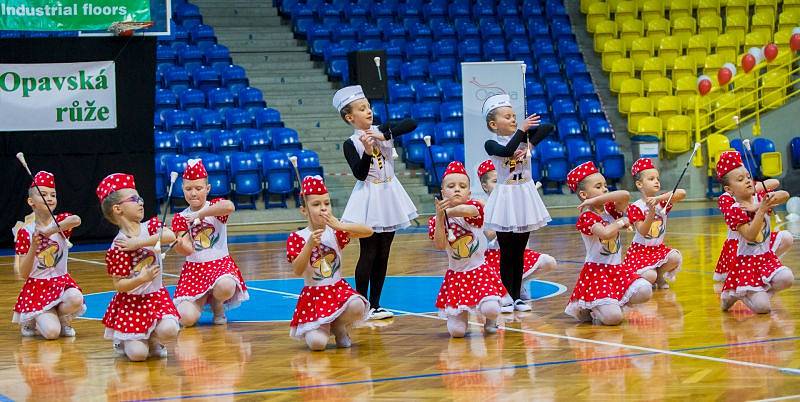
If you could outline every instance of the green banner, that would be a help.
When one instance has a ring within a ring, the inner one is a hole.
[[[1,0],[0,4],[0,30],[52,31],[105,30],[115,22],[127,21],[144,22],[151,20],[149,4],[149,0]]]

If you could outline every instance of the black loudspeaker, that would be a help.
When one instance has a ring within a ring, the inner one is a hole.
[[[387,59],[385,50],[370,50],[368,51],[353,51],[348,54],[349,79],[351,83],[361,85],[366,97],[370,99],[382,100],[388,93],[388,81],[386,71],[386,65]],[[375,57],[380,57],[380,78],[374,61]]]

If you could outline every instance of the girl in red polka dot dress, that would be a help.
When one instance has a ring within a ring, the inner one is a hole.
[[[80,217],[67,213],[57,214],[56,220],[63,231],[63,237],[48,210],[56,210],[57,198],[54,176],[50,172],[41,171],[36,174],[28,192],[28,203],[34,211],[35,219],[18,230],[16,234],[15,251],[20,257],[20,275],[27,280],[21,290],[14,308],[12,321],[20,324],[22,336],[33,336],[37,333],[47,339],[56,339],[60,336],[75,337],[75,332],[71,325],[73,318],[82,315],[86,309],[80,289],[67,270],[68,251],[66,239],[70,237],[73,229],[81,224]]]
[[[557,261],[551,255],[536,252],[530,248],[526,248],[524,254],[524,261],[522,279],[520,290],[520,295],[521,299],[526,301],[531,299],[529,291],[529,284],[532,279],[533,272],[545,273],[549,272],[557,267]],[[491,158],[479,164],[477,171],[481,186],[484,191],[487,195],[491,194],[497,183],[497,173]],[[488,242],[485,257],[487,263],[495,267],[499,275],[500,250],[497,240],[495,231],[487,230],[484,233],[489,241]]]
[[[115,172],[103,179],[96,190],[104,217],[121,229],[106,254],[107,273],[111,276],[117,292],[112,299],[102,320],[105,327],[105,338],[113,340],[116,352],[126,356],[132,361],[144,361],[149,356],[166,357],[167,351],[164,344],[173,341],[179,332],[179,314],[162,282],[161,261],[161,250],[154,248],[158,241],[160,223],[157,216],[141,223],[144,214],[143,201],[136,190],[133,176]],[[160,240],[163,245],[174,241],[175,237],[171,230],[164,228]]]
[[[724,282],[730,269],[736,262],[736,254],[738,246],[738,242],[734,237],[734,232],[729,227],[727,230],[727,237],[724,243],[713,274],[713,279],[718,282]],[[794,238],[791,233],[785,229],[780,231],[773,231],[770,236],[770,248],[779,258],[792,247]],[[724,214],[727,209],[736,202],[732,194],[725,192],[718,197],[718,209]],[[780,182],[775,179],[768,179],[761,182],[754,182],[754,188],[761,189],[768,192],[780,188]]]
[[[742,163],[740,153],[732,151],[722,153],[715,169],[725,191],[734,197],[735,202],[723,211],[723,216],[737,243],[735,264],[731,266],[722,288],[721,307],[725,312],[739,299],[755,313],[768,313],[771,309],[770,299],[777,292],[791,287],[794,280],[793,272],[782,264],[770,247],[770,223],[768,214],[771,209],[787,201],[790,195],[784,191],[765,192],[756,190],[749,173]]]
[[[670,288],[666,280],[674,281],[682,262],[681,252],[664,245],[668,216],[675,202],[679,202],[685,198],[685,190],[677,189],[671,199],[669,205],[666,204],[672,193],[668,192],[657,196],[660,186],[659,172],[649,158],[641,158],[632,165],[631,172],[636,185],[643,197],[629,205],[627,211],[628,219],[635,228],[634,237],[631,245],[626,252],[624,263],[650,282],[655,287],[662,289]]]
[[[189,207],[173,217],[172,229],[179,239],[175,250],[186,257],[186,261],[183,265],[174,296],[174,301],[181,316],[181,324],[188,327],[194,325],[198,320],[205,305],[209,304],[214,315],[213,324],[222,325],[228,322],[224,312],[237,307],[244,301],[249,299],[247,288],[240,271],[228,252],[226,223],[229,215],[236,209],[231,201],[220,198],[208,202],[207,197],[211,189],[208,179],[208,174],[201,159],[190,159],[183,175],[183,192]]]
[[[367,319],[369,308],[369,302],[352,288],[341,276],[342,250],[353,238],[362,238],[371,236],[373,232],[371,228],[365,225],[352,223],[343,223],[333,216],[330,197],[321,176],[306,176],[302,182],[302,193],[305,205],[301,206],[301,213],[309,219],[308,227],[290,234],[287,240],[287,259],[291,264],[295,274],[304,278],[304,286],[299,297],[290,326],[290,334],[293,338],[304,340],[311,351],[325,350],[331,333],[335,336],[337,347],[347,348],[351,346],[349,331],[354,323]]]
[[[447,251],[449,265],[437,298],[436,304],[440,316],[447,319],[447,328],[451,336],[457,338],[465,336],[470,312],[477,313],[485,317],[484,332],[495,333],[497,329],[496,321],[501,309],[500,300],[507,292],[495,267],[486,263],[485,256],[487,240],[482,230],[484,214],[484,207],[479,201],[471,199],[469,179],[463,165],[459,162],[450,162],[442,179],[442,200],[436,201],[436,216],[429,218],[429,235],[438,249]]]
[[[627,207],[630,196],[627,191],[608,192],[605,179],[592,162],[590,161],[573,168],[567,176],[567,182],[571,191],[575,192],[582,201],[578,209],[582,211],[576,224],[576,228],[580,233],[586,249],[585,262],[565,311],[569,315],[583,322],[593,321],[605,325],[619,325],[623,319],[622,307],[629,303],[634,304],[645,303],[652,295],[651,283],[637,275],[634,270],[622,263],[619,231],[630,226],[630,222],[621,214]]]

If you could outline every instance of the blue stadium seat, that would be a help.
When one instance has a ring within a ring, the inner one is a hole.
[[[193,117],[195,130],[202,131],[209,129],[224,129],[224,122],[220,113],[216,110],[204,109],[198,109],[191,113]]]
[[[461,101],[462,97],[462,88],[461,84],[450,80],[440,81],[437,83],[441,90],[443,100],[446,102],[457,101]]]
[[[175,93],[168,89],[157,89],[155,96],[155,109],[156,115],[159,111],[177,109],[179,108],[178,98]]]
[[[221,67],[221,72],[220,70],[222,86],[226,87],[229,91],[235,92],[242,88],[249,86],[249,81],[245,71],[241,66],[235,65],[230,65]]]
[[[557,130],[559,138],[563,143],[570,139],[583,139],[583,134],[581,129],[581,125],[577,118],[571,117],[565,117],[557,121]]]
[[[792,169],[800,169],[800,137],[795,137],[790,140],[791,159]]]
[[[173,18],[181,25],[185,28],[190,28],[196,25],[199,25],[203,23],[203,19],[199,9],[197,6],[187,3],[181,3],[177,8],[173,14]]]
[[[307,176],[314,176],[316,175],[324,177],[324,170],[320,163],[318,154],[311,150],[302,150],[297,153],[297,159],[298,169],[301,179]]]
[[[589,98],[585,99],[580,99],[579,106],[580,116],[583,121],[587,122],[589,118],[594,117],[604,117],[605,115],[601,104],[599,100]]]
[[[212,152],[229,156],[229,155],[242,149],[241,138],[237,132],[224,130],[220,131],[216,130],[208,130],[212,133],[211,138]]]
[[[482,52],[484,59],[488,60],[492,60],[499,61],[507,59],[507,55],[506,51],[505,40],[501,38],[494,38],[483,39],[483,52]]]
[[[455,63],[458,58],[458,49],[456,39],[441,39],[433,43],[431,55],[432,59],[442,62],[447,61],[445,62]],[[451,71],[451,76],[453,75]]]
[[[564,146],[558,142],[550,140],[546,140],[537,145],[537,153],[542,164],[544,181],[542,189],[545,194],[561,193],[561,184],[566,181],[566,176],[569,170],[569,164]],[[555,188],[550,188],[549,183],[555,183]]]
[[[216,109],[221,111],[227,109],[235,107],[235,98],[232,92],[225,88],[217,88],[210,90],[207,94],[207,104],[208,108],[212,109]]]
[[[255,108],[265,108],[266,104],[262,93],[259,89],[251,87],[247,87],[239,90],[237,94],[237,106],[242,109]]]
[[[198,47],[191,45],[187,45],[189,46],[180,47],[177,52],[178,56],[178,64],[188,70],[198,67],[203,65],[203,53]]]
[[[192,72],[192,80],[194,88],[206,92],[212,89],[223,86],[220,77],[220,73],[212,68],[207,66],[200,66]]]
[[[432,123],[422,123],[417,126],[415,131],[404,136],[403,147],[406,163],[412,163],[416,165],[424,165],[425,163],[427,151],[427,147],[424,141],[424,136],[430,136],[432,140],[435,135],[435,129],[436,125]]]
[[[412,117],[412,103],[401,103],[399,104],[389,104],[389,112],[388,121],[399,120]]]
[[[164,128],[168,131],[172,131],[184,129],[189,130],[193,129],[193,124],[191,115],[188,112],[180,110],[170,110],[172,111],[167,111],[163,114],[164,118]]]
[[[519,20],[514,18],[503,18],[503,33],[507,41],[520,40],[526,40],[527,36],[526,26]],[[498,7],[498,13],[505,12],[509,8]],[[514,8],[514,15],[515,17],[517,12]]]
[[[177,148],[178,150],[176,139],[172,132],[156,131],[154,134],[155,154],[172,154],[177,153]]]
[[[462,102],[443,102],[440,107],[440,122],[462,121],[463,115]]]
[[[412,86],[418,83],[424,83],[427,79],[427,73],[428,61],[417,60],[416,61],[404,63],[401,69],[401,80]]]
[[[389,86],[389,101],[392,103],[410,102],[414,102],[415,98],[413,90],[410,86],[405,84],[396,83]]]
[[[588,136],[590,140],[595,141],[600,138],[614,139],[614,133],[613,129],[608,121],[603,117],[591,117],[586,121],[587,126],[587,130]]]
[[[455,26],[456,35],[459,42],[462,43],[467,40],[473,40],[480,41],[480,30],[475,24],[470,21],[465,21],[457,24]]]
[[[195,89],[190,88],[182,92],[179,97],[181,109],[191,112],[194,109],[201,109],[205,108],[206,104],[206,100],[205,95],[201,90]]]
[[[456,30],[452,24],[448,22],[439,22],[441,23],[431,24],[432,30],[433,39],[437,42],[443,40],[451,40],[455,41],[457,38]]]
[[[274,128],[269,130],[272,137],[272,148],[278,151],[297,150],[301,150],[302,146],[297,133],[295,130],[288,128]]]
[[[776,150],[775,145],[773,141],[767,138],[760,137],[755,139],[751,142],[752,152],[755,158],[756,163],[760,165],[761,161],[761,157],[763,153],[770,152],[775,152]]]
[[[427,102],[425,103],[419,103],[415,104],[412,113],[412,118],[419,123],[434,123],[438,120],[439,116],[439,102]]]
[[[730,146],[741,154],[743,163],[746,168],[750,173],[752,177],[756,178],[761,176],[759,163],[761,161],[752,161],[746,156],[745,151],[746,151],[741,140],[737,138],[730,141]]]
[[[624,177],[625,173],[625,168],[624,157],[615,141],[605,138],[598,138],[595,142],[596,159],[600,166],[601,171],[607,180],[612,183],[617,181]]]
[[[217,43],[217,39],[215,35],[214,29],[208,25],[200,24],[192,27],[189,31],[189,36],[192,43],[202,49]]]
[[[560,65],[556,57],[551,55],[546,55],[544,56],[539,56],[537,59],[537,63],[538,75],[541,80],[547,82],[552,78],[560,79],[561,77]]]
[[[458,49],[459,56],[462,62],[477,62],[482,60],[481,45],[479,39],[467,39],[459,42]]]
[[[242,128],[248,128],[252,127],[252,116],[247,110],[234,108],[224,110],[223,117],[226,129],[230,130],[234,130]]]
[[[258,150],[270,150],[272,145],[270,136],[267,130],[263,130],[251,128],[243,128],[236,130],[242,139],[243,151],[250,152]]]
[[[264,196],[265,208],[269,209],[275,207],[287,208],[286,198],[294,192],[294,184],[295,180],[292,166],[285,153],[276,151],[270,151],[262,156],[263,174],[266,183]],[[276,195],[280,197],[279,203],[272,203],[270,199],[272,195]]]
[[[508,44],[508,54],[511,60],[517,60],[522,57],[530,57],[531,53],[531,49],[526,39],[521,39],[525,37],[523,36],[511,40]]]
[[[578,116],[577,110],[575,105],[573,101],[569,98],[558,98],[553,101],[551,105],[553,117],[558,121],[559,121],[565,118],[577,118]]]
[[[225,159],[221,156],[213,154],[207,154],[202,157],[204,166],[205,166],[208,173],[208,181],[211,188],[209,195],[211,197],[228,197],[231,192],[231,186]]]
[[[438,86],[434,84],[428,83],[424,83],[417,86],[415,90],[416,101],[420,103],[423,102],[441,102],[441,92]],[[437,116],[438,114],[438,107],[437,109]]]
[[[159,44],[156,49],[156,64],[162,64],[173,65],[177,63],[177,54],[175,50],[171,46]]]
[[[249,110],[253,118],[253,121],[255,128],[263,129],[275,127],[283,127],[284,125],[281,120],[281,116],[278,110],[270,108],[251,108]]]
[[[567,98],[571,99],[571,95],[570,90],[568,84],[561,79],[551,78],[546,81],[546,88],[548,100],[552,102],[559,98]]]
[[[592,149],[589,143],[581,139],[566,139],[566,144],[568,159],[572,167],[576,166],[593,159]]]
[[[165,166],[164,173],[166,182],[169,182],[169,174],[174,171],[179,173],[178,177],[173,186],[172,193],[168,195],[168,200],[170,212],[173,213],[178,212],[173,203],[177,200],[183,201],[184,197],[182,187],[182,178],[180,174],[185,170],[189,157],[182,155],[165,156]]]
[[[226,46],[215,44],[205,49],[204,53],[203,58],[205,65],[209,66],[220,65],[228,65],[232,64],[232,61],[229,50]]]
[[[191,86],[189,74],[184,68],[174,67],[164,72],[164,87],[173,91],[174,93],[179,94]]]
[[[349,6],[344,8],[344,12],[346,20],[354,26],[360,26],[368,21],[369,9],[362,4],[350,4]],[[362,32],[360,28],[358,31],[359,36],[359,40],[363,41],[365,38],[361,37]]]
[[[463,144],[464,140],[463,129],[463,123],[459,121],[452,121],[454,122],[440,123],[436,125],[435,131],[434,144],[442,146],[452,144]]]
[[[469,18],[471,13],[469,1],[454,1],[449,4],[448,9],[448,14],[451,19],[460,18]]]
[[[485,18],[480,20],[480,25],[479,29],[481,38],[483,41],[487,41],[495,39],[502,41],[504,40],[502,27],[493,19],[487,19]]]
[[[207,141],[207,137],[202,133],[194,131],[180,131],[179,138],[181,149],[181,153],[186,155],[199,152],[207,152],[209,149],[209,145]]]
[[[448,148],[437,145],[432,145],[430,148],[430,153],[426,152],[425,154],[426,178],[426,184],[429,189],[438,189],[441,184],[441,177],[444,173],[448,164],[454,160]],[[431,154],[433,158],[431,161]]]
[[[254,155],[244,152],[236,152],[231,155],[230,162],[230,169],[234,190],[232,200],[237,209],[256,209],[256,200],[262,189],[260,167]],[[241,196],[249,197],[250,203],[242,204],[238,201]]]

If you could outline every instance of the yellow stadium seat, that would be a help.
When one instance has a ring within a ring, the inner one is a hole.
[[[588,11],[586,14],[586,28],[588,32],[593,33],[595,29],[596,25],[602,21],[609,19],[609,14],[607,6],[605,3],[594,2],[588,6]]]
[[[698,34],[705,35],[709,43],[712,47],[716,46],[717,41],[717,37],[722,31],[722,22],[721,18],[717,15],[708,15],[701,17],[699,21]]]
[[[694,18],[686,16],[688,17],[682,17],[672,20],[672,35],[675,36],[680,37],[684,43],[687,43],[690,37],[696,33],[696,22]]]
[[[749,7],[750,5],[749,0],[728,0],[725,6],[726,10],[726,18],[733,16],[731,15],[749,16]]]
[[[617,4],[616,10],[614,11],[615,17],[614,19],[619,23],[622,24],[627,21],[631,20],[636,19],[638,15],[638,11],[635,2],[631,1],[622,1]]]
[[[692,17],[692,6],[691,1],[687,0],[672,0],[670,4],[670,10],[669,14],[670,16],[670,20],[674,22],[677,19],[685,17]]]
[[[617,38],[618,34],[617,29],[617,25],[615,21],[607,20],[599,22],[595,27],[594,38],[594,48],[595,52],[599,53],[603,52],[605,42],[611,39]]]
[[[627,53],[624,42],[620,39],[610,39],[604,44],[604,48],[601,57],[601,62],[603,70],[609,72],[611,71],[614,61],[626,57]]]
[[[774,36],[774,43],[778,46],[779,50],[779,58],[781,54],[785,54],[790,52],[789,42],[792,35],[792,29],[783,29],[776,32]]]
[[[790,10],[782,12],[779,16],[778,31],[785,30],[790,30],[800,25],[800,10]]]
[[[747,52],[751,47],[755,47],[762,48],[768,41],[767,37],[763,33],[759,32],[749,32],[745,37],[745,42],[743,43],[744,49],[743,47],[743,52]]]
[[[786,90],[787,78],[784,71],[776,70],[765,73],[762,80],[761,99],[762,107],[770,109],[780,107],[786,103]]]
[[[619,3],[625,0],[607,0],[605,4],[606,4],[608,13],[611,13],[615,11]]]
[[[707,75],[712,78],[713,81],[716,81],[717,73],[720,68],[727,62],[732,62],[736,59],[727,59],[724,55],[714,54],[706,56],[703,70],[703,74]]]
[[[662,124],[665,128],[669,119],[673,116],[679,115],[683,112],[681,104],[681,99],[676,96],[665,96],[660,98],[656,104],[656,116],[662,120]]]
[[[653,57],[644,61],[644,64],[640,76],[645,88],[648,87],[649,83],[655,79],[664,77],[666,74],[666,70],[665,65],[661,57]]]
[[[736,34],[729,33],[725,33],[717,37],[716,54],[722,55],[726,60],[735,60],[737,55],[739,54],[740,46],[740,42]]]
[[[677,154],[687,152],[692,149],[692,143],[691,118],[683,115],[677,115],[669,118],[666,125],[666,129],[664,134],[665,152]]]
[[[737,38],[737,43],[743,43],[745,36],[749,31],[749,21],[747,15],[740,15],[736,14],[736,15],[726,17],[726,22],[725,33],[733,35]]]
[[[695,62],[693,56],[682,56],[677,58],[676,57],[672,73],[672,77],[673,85],[677,88],[678,83],[682,78],[687,77],[691,77],[696,79],[697,75],[697,70]]]
[[[764,39],[764,40],[761,44],[762,47],[766,42],[771,41],[775,25],[775,14],[771,12],[761,11],[753,14],[751,21],[751,33],[761,33]],[[747,44],[747,39],[744,40]]]
[[[671,68],[673,67],[675,59],[683,54],[683,48],[684,48],[682,40],[678,37],[674,36],[667,36],[669,37],[662,38],[659,47],[658,55],[663,60],[666,67]]]
[[[644,36],[644,26],[642,20],[632,19],[626,21],[621,24],[619,38],[626,42],[626,48],[630,49],[632,45],[633,40]]]
[[[695,89],[695,94],[688,97],[688,104],[685,110],[685,114],[691,118],[693,122],[693,127],[698,127],[702,130],[708,129],[710,120],[709,113],[709,101],[707,97],[698,95]],[[697,108],[697,115],[695,115],[695,108]]]
[[[784,12],[789,11],[793,11],[800,12],[800,0],[784,0],[783,3],[782,8]]]
[[[653,56],[654,54],[653,44],[651,39],[646,37],[636,38],[632,43],[629,54],[634,63],[634,67],[636,71],[641,71],[645,60]]]
[[[699,19],[701,19],[706,16],[719,16],[720,12],[720,0],[699,0],[697,8],[697,15]]]
[[[739,74],[733,82],[734,93],[736,94],[738,104],[741,110],[748,111],[755,109],[758,105],[758,93],[756,76],[753,74]]]
[[[593,3],[597,3],[597,0],[580,0],[580,12],[584,14],[587,14],[589,10],[589,6]]]
[[[662,19],[664,15],[664,0],[645,0],[642,4],[641,20],[647,25],[652,21],[658,19]]]
[[[706,137],[706,142],[708,158],[708,176],[715,176],[716,165],[719,159],[719,157],[723,152],[733,150],[727,137],[721,134],[711,134]]]
[[[687,50],[686,54],[692,57],[695,61],[696,66],[702,66],[706,57],[707,57],[710,51],[710,47],[706,37],[703,35],[695,35],[690,37],[687,43]]]
[[[726,130],[735,128],[735,124],[732,117],[739,114],[737,98],[733,93],[724,93],[717,97],[714,109],[714,125],[717,130]]]
[[[656,18],[658,19],[653,19],[648,22],[646,28],[646,36],[652,39],[654,43],[660,43],[660,40],[665,37],[670,35],[670,24],[668,19],[662,18]]]
[[[626,79],[634,77],[634,70],[633,61],[628,58],[621,58],[614,61],[610,75],[610,80],[609,85],[611,92],[618,93],[621,87],[621,83]]]
[[[651,136],[656,138],[660,140],[662,137],[662,121],[657,117],[648,116],[638,120],[637,127],[635,134],[641,136]]]
[[[675,92],[674,94],[680,98],[681,98],[682,107],[688,113],[693,113],[693,109],[689,109],[689,98],[697,95],[697,86],[696,82],[697,78],[694,76],[690,77],[683,77],[679,79],[676,85]]]
[[[644,93],[644,88],[642,80],[634,78],[625,79],[621,84],[618,96],[618,108],[620,113],[624,114],[628,114],[630,110],[630,105],[633,99],[643,97]]]
[[[666,78],[658,78],[650,82],[647,88],[646,94],[648,98],[652,100],[654,105],[656,105],[659,99],[666,96],[672,96],[672,83],[670,79]]]
[[[761,171],[764,176],[769,177],[778,177],[782,176],[783,171],[782,162],[782,156],[780,152],[766,152],[761,154]]]
[[[629,132],[637,133],[638,128],[638,122],[642,119],[653,115],[653,110],[652,101],[646,97],[641,97],[633,100],[630,105],[630,110],[628,116],[628,128]]]
[[[771,12],[774,16],[777,12],[778,0],[755,0],[754,10],[756,14],[764,12]]]

